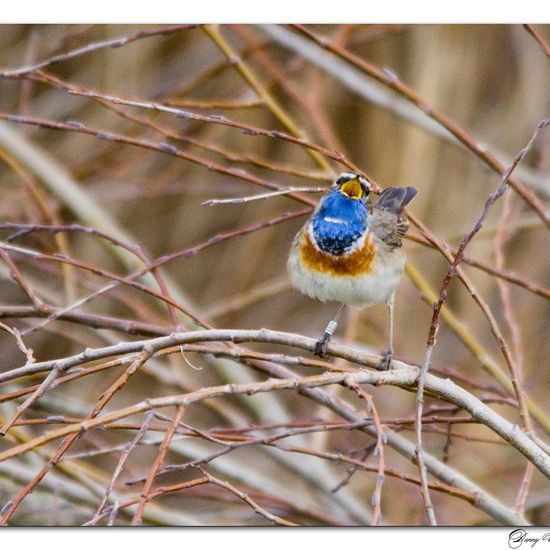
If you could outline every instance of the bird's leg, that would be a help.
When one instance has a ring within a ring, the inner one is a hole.
[[[345,304],[342,304],[339,308],[332,320],[329,322],[321,338],[317,341],[315,346],[314,355],[318,356],[322,358],[326,356],[326,352],[328,344],[331,338],[337,327],[339,316],[340,318],[341,314],[345,307]]]
[[[393,319],[394,297],[394,292],[386,302],[388,307],[388,349],[385,355],[379,363],[378,368],[385,370],[390,370],[393,366]]]

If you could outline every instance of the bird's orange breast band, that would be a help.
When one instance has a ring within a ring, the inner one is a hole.
[[[313,270],[337,276],[355,276],[370,273],[376,256],[376,246],[370,233],[366,237],[363,247],[349,254],[338,256],[331,255],[321,251],[316,248],[311,241],[307,230],[304,234],[300,247],[301,257],[303,264]]]

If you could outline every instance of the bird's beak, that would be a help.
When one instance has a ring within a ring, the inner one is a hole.
[[[358,178],[353,179],[345,183],[340,187],[340,191],[347,196],[352,199],[361,199],[363,195],[363,190]]]

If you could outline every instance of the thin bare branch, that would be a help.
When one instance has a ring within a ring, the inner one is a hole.
[[[170,426],[161,445],[156,459],[151,467],[140,498],[137,509],[132,520],[131,525],[138,525],[142,522],[142,517],[145,505],[150,496],[153,483],[157,472],[162,464],[176,430],[179,421],[185,411],[185,407],[181,405],[178,405]]]
[[[533,25],[529,24],[524,24],[523,26],[535,40],[539,45],[546,56],[550,58],[550,47],[543,38]]]
[[[300,192],[311,193],[326,192],[327,187],[310,188],[304,187],[290,187],[290,188],[278,190],[278,191],[243,197],[224,199],[210,199],[200,204],[203,206],[209,206],[225,204],[242,204],[258,200],[262,200],[277,196]]]
[[[184,25],[174,25],[162,27],[159,29],[144,31],[140,31],[131,36],[123,37],[92,43],[71,51],[56,55],[36,64],[15,69],[7,70],[0,73],[0,78],[9,78],[20,77],[26,74],[34,72],[53,64],[80,56],[85,54],[105,48],[118,48],[140,39],[161,35],[167,35],[197,27],[199,25],[193,24],[186,24]]]
[[[128,457],[134,448],[139,442],[146,432],[153,417],[153,413],[151,411],[146,417],[140,428],[132,440],[125,445],[118,462],[113,472],[111,479],[103,497],[94,514],[90,522],[92,524],[96,523],[113,489],[117,479],[121,472]],[[112,525],[118,509],[118,506],[113,506],[112,512],[109,518],[110,524]]]
[[[516,167],[528,153],[541,131],[550,124],[550,119],[540,122],[528,143],[515,158],[512,164],[504,173],[496,189],[487,199],[483,209],[471,231],[465,235],[459,246],[453,262],[449,268],[442,284],[438,300],[435,305],[429,332],[425,356],[419,376],[416,402],[417,418],[417,451],[419,467],[424,480],[423,484],[425,504],[430,523],[435,524],[435,519],[427,485],[426,475],[422,455],[423,451],[421,434],[422,426],[420,419],[422,415],[424,382],[431,363],[431,356],[434,348],[439,327],[439,319],[442,307],[446,300],[449,285],[456,272],[466,248],[476,234],[481,228],[491,207],[502,195],[505,191],[511,175]],[[512,381],[517,396],[524,428],[529,433],[532,429],[523,389],[519,383],[517,370],[515,364],[503,342],[502,347],[508,362],[511,373]]]

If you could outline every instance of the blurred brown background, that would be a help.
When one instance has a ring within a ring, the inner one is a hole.
[[[121,105],[115,109],[150,120],[149,126],[124,117],[91,98],[72,95],[43,81],[0,79],[0,111],[59,122],[76,121],[86,126],[156,143],[167,142],[199,158],[200,163],[84,134],[0,121],[5,133],[0,147],[24,164],[9,136],[14,132],[64,170],[74,185],[104,213],[95,226],[108,232],[107,219],[153,258],[198,244],[221,233],[251,225],[303,207],[287,196],[240,205],[200,206],[206,199],[244,196],[265,191],[249,182],[206,167],[210,162],[248,172],[274,184],[300,186],[329,184],[334,174],[317,166],[304,148],[278,139],[248,135],[234,128]],[[380,185],[413,185],[420,190],[410,209],[436,235],[454,247],[469,230],[501,177],[411,103],[362,73],[354,89],[343,67],[320,67],[281,42],[267,26],[229,25],[220,27],[220,33],[308,139],[328,149],[341,152]],[[550,60],[531,35],[519,25],[316,25],[308,27],[406,83],[428,103],[469,133],[507,167],[542,119],[550,115]],[[104,48],[50,65],[44,71],[73,86],[127,99],[153,101],[195,113],[223,116],[259,128],[287,131],[206,33],[196,28],[137,40],[118,48]],[[187,305],[215,326],[223,328],[269,328],[318,337],[334,312],[334,305],[315,302],[290,288],[284,267],[290,243],[306,218],[301,217],[211,246],[192,257],[171,262],[162,268]],[[302,506],[328,511],[326,522],[361,523],[361,511],[352,514],[356,501],[368,510],[375,474],[357,473],[342,494],[343,504],[291,466],[256,448],[240,454],[222,471],[258,491],[298,500]],[[143,25],[12,25],[0,27],[2,70],[28,65],[95,42],[157,28]],[[482,426],[462,425],[455,432],[474,439],[454,438],[448,453],[448,462],[512,507],[524,472],[525,459]],[[550,338],[550,302],[522,287],[507,283],[519,333],[525,391],[549,414],[548,401]],[[544,287],[550,280],[548,230],[531,208],[514,193],[510,200],[503,269]],[[220,411],[197,408],[188,414],[200,426],[276,421],[285,418],[333,418],[303,398],[287,394],[227,400]],[[187,388],[262,377],[234,364],[213,368],[201,355],[189,354],[188,360],[201,371],[192,370],[179,358],[158,361],[169,374],[165,385],[145,375],[135,379],[115,401],[119,407],[151,395],[174,393],[182,382]],[[423,360],[432,309],[406,275],[396,293],[396,357],[417,365]],[[59,357],[131,337],[114,332],[55,322],[25,339],[39,360]],[[470,391],[480,395],[496,384],[450,326],[443,320],[432,365],[483,385]],[[262,524],[246,507],[199,495],[167,497],[181,515],[168,523]],[[87,311],[170,326],[166,307],[135,290],[119,288],[82,307]],[[111,372],[60,387],[35,406],[36,415],[60,414],[83,416],[115,375]],[[23,179],[4,159],[0,162],[1,222],[49,223]],[[458,280],[453,281],[447,305],[484,350],[505,370],[499,347],[481,311]],[[381,352],[386,343],[386,308],[382,305],[348,315],[335,338]],[[422,501],[417,487],[389,478],[383,487],[383,523],[415,525],[423,522]],[[547,208],[550,195],[550,132],[545,132],[515,175]],[[59,265],[15,259],[43,300],[60,307],[70,303]],[[93,237],[69,233],[66,243],[72,257],[122,274],[131,272],[123,260]],[[57,515],[48,513],[50,493],[21,508],[20,523],[82,523],[90,515],[85,504],[68,512],[58,501]],[[448,264],[438,252],[410,240],[405,242],[408,258],[437,293]],[[441,524],[462,525],[492,523],[489,517],[464,502],[434,492],[434,504]],[[28,169],[60,223],[95,224],[78,210],[78,199],[51,188],[33,169]],[[469,266],[463,267],[491,309],[507,340],[511,340],[495,277]],[[492,210],[482,230],[468,249],[467,256],[495,266],[495,237],[504,198]],[[415,396],[392,387],[371,390],[383,418],[412,416]],[[527,504],[530,521],[548,523],[548,481],[535,471]],[[307,438],[311,445],[347,453],[363,448],[351,432]],[[0,305],[28,303],[2,265],[0,284]],[[2,333],[3,371],[24,364],[11,335]],[[94,291],[107,281],[76,270],[74,299]],[[55,253],[54,238],[44,234],[18,240],[18,244]],[[448,436],[444,430],[426,435],[427,449],[441,459]],[[416,467],[389,450],[385,462],[394,468],[416,474]],[[2,503],[11,498],[21,482],[3,471]],[[102,455],[92,462],[109,474],[117,460]],[[517,423],[517,409],[497,402],[495,410]],[[320,477],[319,459],[295,456]],[[332,480],[345,476],[345,466],[327,464]],[[164,136],[150,125],[155,123],[184,138],[184,142]],[[23,329],[41,322],[36,319],[4,320]],[[143,467],[155,458],[141,451],[135,462]],[[550,41],[550,26],[536,25],[542,37]],[[3,416],[10,416],[12,403],[0,406]],[[328,161],[335,175],[345,167]],[[80,451],[94,446],[89,441],[77,444]],[[129,439],[116,433],[109,443]],[[27,428],[35,435],[43,428]]]

